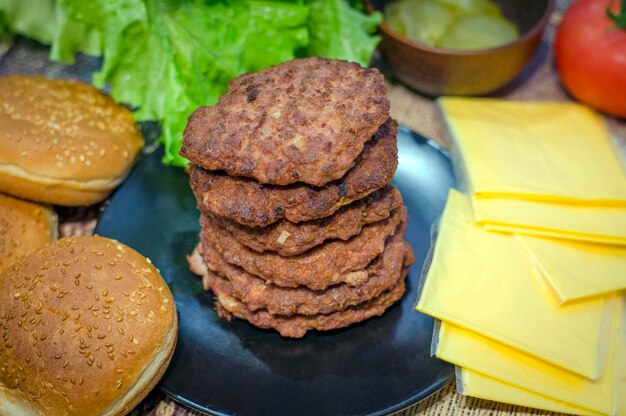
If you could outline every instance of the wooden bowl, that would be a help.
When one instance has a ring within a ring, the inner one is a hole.
[[[553,0],[495,0],[505,17],[517,26],[521,37],[513,42],[494,48],[468,51],[437,48],[416,42],[394,31],[383,22],[378,28],[382,37],[380,50],[397,78],[416,90],[432,96],[447,95],[484,95],[499,89],[514,80],[526,66],[539,46],[543,33],[553,7]],[[388,0],[365,0],[366,9],[370,12],[377,10],[382,12]]]

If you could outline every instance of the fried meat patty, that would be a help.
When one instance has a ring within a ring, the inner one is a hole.
[[[193,166],[190,177],[190,184],[196,198],[199,209],[206,214],[229,218],[241,224],[254,227],[264,227],[284,218],[293,223],[297,223],[325,217],[331,215],[341,207],[366,196],[385,185],[393,178],[397,165],[397,143],[396,139],[397,125],[396,120],[388,119],[365,145],[354,166],[340,179],[319,187],[313,187],[303,184],[295,184],[287,186],[264,185],[252,179],[240,177],[234,177],[221,173],[208,171],[198,166]]]
[[[283,185],[299,182],[320,186],[342,177],[352,166],[364,145],[389,116],[389,107],[383,75],[376,69],[366,69],[355,63],[314,57],[294,60],[254,73],[244,75],[231,81],[228,90],[214,106],[198,108],[190,117],[184,133],[183,146],[179,153],[195,164],[210,170],[225,170],[229,175],[254,178],[261,183]]]
[[[370,300],[395,284],[400,279],[402,270],[414,262],[412,250],[403,237],[407,225],[403,222],[396,234],[388,239],[384,252],[368,265],[365,270],[368,276],[367,280],[360,286],[352,287],[344,283],[330,286],[324,290],[312,290],[302,286],[295,288],[286,288],[270,284],[238,267],[228,264],[212,246],[211,242],[204,240],[198,245],[198,252],[191,261],[204,262],[207,268],[230,282],[232,294],[240,300],[252,311],[265,308],[273,315],[287,315],[300,314],[304,315],[327,314]],[[205,288],[211,286],[210,277],[206,278],[207,273],[202,273],[205,281]]]
[[[210,217],[201,216],[201,240],[210,242],[213,248],[218,251],[226,262],[238,266],[270,283],[285,287],[306,286],[314,290],[322,290],[331,285],[343,282],[353,286],[361,285],[368,277],[365,267],[384,250],[387,237],[394,234],[398,225],[406,217],[406,209],[402,207],[395,210],[389,218],[364,227],[360,234],[346,241],[340,240],[329,241],[297,256],[285,257],[269,252],[259,253],[242,245],[227,231],[219,227]]]
[[[404,277],[408,274],[408,269],[403,269],[400,281],[376,297],[358,305],[350,306],[345,309],[328,314],[306,315],[274,315],[265,309],[252,311],[242,302],[233,295],[230,282],[214,273],[209,272],[211,288],[216,297],[215,305],[219,316],[230,320],[232,316],[246,320],[255,326],[262,328],[272,328],[278,331],[282,337],[300,338],[304,336],[308,330],[313,329],[323,331],[342,328],[369,318],[382,315],[387,309],[401,298],[406,289]]]
[[[392,185],[387,185],[362,199],[341,208],[331,216],[315,220],[294,224],[286,220],[281,220],[266,227],[247,227],[227,218],[213,217],[219,226],[227,230],[242,244],[258,252],[272,251],[284,256],[291,256],[300,254],[330,239],[337,239],[346,240],[359,233],[364,225],[380,221],[388,217],[393,209],[398,208],[402,203],[401,193]]]

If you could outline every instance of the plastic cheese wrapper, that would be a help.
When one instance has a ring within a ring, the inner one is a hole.
[[[455,190],[451,190],[443,213],[430,267],[420,286],[421,290],[416,307],[419,311],[478,333],[583,376],[594,379],[599,376],[607,358],[608,343],[602,341],[610,331],[612,318],[612,301],[602,298],[560,307],[538,271],[530,263],[527,256],[512,235],[487,232],[474,223],[468,198]]]
[[[516,239],[526,250],[531,259],[538,267],[562,304],[570,302],[626,289],[626,247],[596,244],[588,244],[517,234]]]
[[[626,416],[626,295],[621,299],[622,319],[617,322],[619,322],[616,329],[616,334],[617,338],[616,343],[616,360],[615,377],[614,400],[614,415],[622,416]]]
[[[469,370],[457,368],[457,390],[459,394],[495,401],[503,402],[516,405],[547,410],[555,412],[582,415],[604,415],[601,413],[593,412],[537,394],[532,392],[494,379],[479,373]]]
[[[618,320],[615,331],[616,338],[615,343],[615,363],[616,367],[615,376],[615,385],[613,391],[613,411],[610,415],[622,416],[626,415],[626,296],[621,297],[621,319]]]
[[[613,415],[622,416],[626,415],[626,353],[621,358],[622,362],[622,366],[620,368],[620,372],[616,375],[619,377],[617,383],[615,387],[615,393],[614,398],[616,410]],[[626,340],[623,340],[622,344],[623,350],[621,351],[626,351]]]
[[[576,239],[585,241],[626,245],[626,175],[611,142],[611,138],[600,116],[583,105],[571,103],[547,103],[515,102],[493,99],[444,97],[437,100],[451,143],[456,175],[473,196],[473,208],[477,221],[494,230]]]

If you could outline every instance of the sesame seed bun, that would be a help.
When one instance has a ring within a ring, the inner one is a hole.
[[[177,316],[173,298],[165,282],[150,261],[132,249],[114,240],[96,236],[84,236],[59,239],[15,263],[0,274],[0,415],[125,415],[146,396],[163,374],[171,358],[177,339]]]
[[[126,176],[134,159],[143,145],[143,139],[130,111],[96,89],[80,82],[39,77],[9,76],[0,79],[0,191],[26,199],[50,204],[71,206],[92,204],[103,200]]]
[[[8,196],[0,193],[0,272],[4,269],[23,256],[58,238],[58,221],[56,213],[50,208]]]

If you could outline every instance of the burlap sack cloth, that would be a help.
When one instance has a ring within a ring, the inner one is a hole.
[[[529,101],[567,101],[571,100],[559,83],[551,52],[551,46],[555,26],[560,21],[562,12],[568,4],[569,0],[557,0],[555,9],[546,32],[543,44],[526,70],[515,82],[492,96],[505,99]],[[422,402],[396,414],[402,416],[425,415],[451,415],[462,414],[468,416],[488,415],[492,416],[507,415],[557,415],[554,413],[467,397],[456,394],[456,384],[452,383]],[[437,117],[432,99],[420,95],[397,82],[389,71],[381,57],[377,56],[374,64],[382,69],[388,80],[389,95],[392,103],[392,116],[418,133],[444,144],[440,122]],[[89,83],[89,73],[95,69],[93,61],[85,60],[79,57],[77,64],[71,67],[63,66],[46,61],[47,49],[22,42],[10,52],[9,57],[0,63],[0,75],[12,73],[35,74],[77,78]],[[96,219],[103,206],[93,206],[85,208],[61,208],[58,213],[61,219],[60,232],[62,236],[85,234],[92,233],[96,223]],[[170,416],[197,415],[201,414],[171,400],[156,389],[131,412],[132,416],[147,415]],[[613,119],[606,119],[615,136],[617,146],[624,158],[626,154],[626,122]]]

